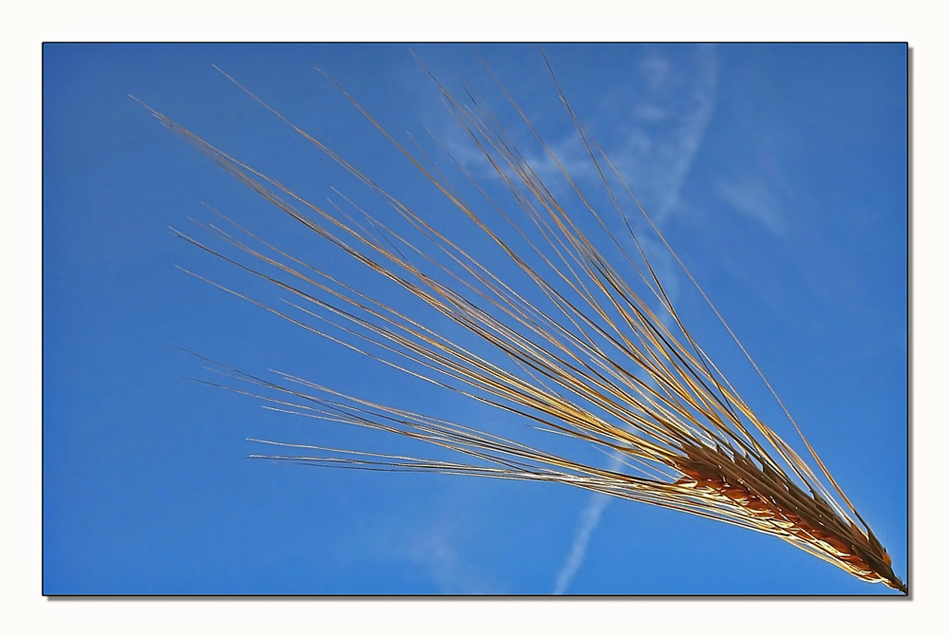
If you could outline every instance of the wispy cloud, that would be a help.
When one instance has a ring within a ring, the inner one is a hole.
[[[745,176],[728,180],[720,180],[717,184],[717,189],[720,195],[736,210],[749,219],[761,225],[777,238],[783,236],[786,230],[776,197],[765,181]]]
[[[717,54],[712,46],[657,48],[644,48],[627,75],[621,76],[601,98],[595,112],[583,114],[584,125],[607,155],[623,179],[660,228],[671,215],[681,212],[680,194],[701,144],[714,110],[718,71]],[[600,178],[577,131],[572,130],[559,138],[545,136],[546,150],[537,148],[529,135],[515,143],[536,174],[549,186],[561,183],[561,170],[565,171],[585,189],[601,188]],[[558,571],[554,589],[557,594],[566,592],[585,561],[588,547],[611,499],[602,495],[592,495],[582,512],[571,546]],[[463,132],[449,124],[438,136],[457,162],[478,177],[492,177],[496,174],[481,151],[471,145]],[[646,236],[641,241],[672,299],[677,289],[676,268],[662,244]],[[453,556],[436,546],[427,554],[439,571],[453,572]],[[614,218],[616,236],[623,237],[623,220]],[[557,157],[556,163],[547,151]]]
[[[717,79],[717,62],[715,52],[711,47],[698,47],[689,61],[674,61],[660,49],[654,50],[639,62],[637,72],[621,90],[605,97],[602,111],[597,118],[602,126],[616,126],[617,122],[625,123],[619,134],[611,136],[612,143],[605,146],[605,151],[659,226],[676,210],[682,188],[700,146],[714,108]],[[591,496],[580,516],[579,523],[569,550],[555,579],[554,593],[561,594],[567,591],[584,562],[591,541],[611,498],[599,493]],[[555,148],[565,166],[576,166],[582,177],[591,168],[578,140],[566,140]],[[667,284],[675,288],[674,270],[660,263]]]
[[[415,535],[410,550],[410,558],[415,561],[424,564],[431,579],[438,584],[443,593],[480,593],[496,589],[483,576],[476,567],[465,560],[457,545],[463,540],[459,538],[459,520],[441,519],[424,531]]]
[[[594,494],[589,499],[581,514],[579,524],[570,549],[555,579],[554,594],[564,594],[574,579],[585,559],[590,541],[601,520],[602,516],[612,497],[602,494]],[[622,463],[617,459],[613,458],[607,469],[614,471],[620,470]]]

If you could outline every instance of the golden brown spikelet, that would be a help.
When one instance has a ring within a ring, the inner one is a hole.
[[[384,455],[265,441],[304,450],[302,454],[253,456],[321,466],[373,468],[566,483],[601,493],[699,515],[776,536],[863,579],[907,592],[885,551],[804,437],[809,462],[759,418],[687,330],[638,236],[628,225],[633,250],[620,252],[640,281],[629,281],[584,230],[593,227],[621,246],[602,219],[609,214],[623,214],[617,200],[626,196],[639,206],[620,174],[577,119],[552,72],[556,88],[613,209],[597,211],[504,87],[498,86],[550,158],[562,189],[571,195],[572,206],[543,180],[484,104],[472,95],[464,104],[432,76],[454,118],[517,205],[509,211],[480,188],[473,176],[450,155],[449,159],[499,214],[491,223],[427,157],[412,153],[340,86],[341,93],[510,264],[529,291],[519,288],[443,233],[432,220],[387,192],[359,169],[239,84],[250,96],[344,168],[428,242],[423,248],[353,204],[351,213],[313,203],[205,141],[154,110],[153,115],[252,190],[365,269],[387,279],[404,297],[421,302],[450,324],[468,332],[509,363],[499,363],[372,294],[344,284],[314,265],[270,244],[232,221],[233,234],[208,226],[213,236],[239,253],[235,259],[182,233],[184,239],[275,285],[294,299],[289,309],[278,309],[219,284],[213,284],[309,331],[340,342],[356,352],[487,405],[523,417],[541,428],[603,449],[625,461],[624,471],[611,471],[471,427],[356,397],[281,372],[273,382],[219,365],[215,368],[231,377],[237,391],[266,400],[274,409],[394,433],[467,455],[471,462]],[[649,215],[640,208],[645,223],[682,267]],[[519,251],[506,243],[513,231],[519,235]]]

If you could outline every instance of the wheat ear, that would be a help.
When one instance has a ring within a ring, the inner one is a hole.
[[[908,591],[892,570],[889,556],[802,435],[816,470],[753,412],[684,326],[640,238],[629,223],[621,201],[633,202],[650,229],[681,263],[613,165],[578,120],[551,71],[551,75],[610,205],[601,213],[501,84],[505,97],[551,161],[568,195],[555,195],[477,95],[461,102],[433,78],[454,118],[507,192],[506,206],[442,146],[450,165],[482,196],[484,209],[469,203],[417,143],[415,153],[394,138],[340,86],[336,87],[424,177],[518,271],[520,283],[510,282],[338,154],[229,77],[258,102],[344,168],[389,207],[406,230],[392,229],[340,194],[349,211],[336,204],[318,206],[196,136],[161,113],[148,109],[166,126],[302,226],[396,288],[474,336],[482,348],[466,347],[419,320],[268,242],[215,210],[233,229],[229,232],[211,224],[203,227],[223,246],[216,249],[181,232],[180,237],[285,291],[293,299],[280,309],[193,273],[189,273],[299,326],[415,377],[528,420],[538,428],[600,447],[624,462],[622,471],[604,469],[476,428],[355,397],[284,372],[269,380],[211,362],[209,367],[231,378],[231,382],[204,382],[265,400],[270,409],[399,434],[468,457],[468,462],[379,454],[273,441],[260,442],[298,450],[293,454],[251,456],[326,467],[432,472],[516,480],[552,481],[705,517],[776,536],[866,581]],[[624,241],[610,230],[603,215],[620,215],[628,232]],[[606,239],[606,249],[591,239],[592,231]],[[608,249],[619,257],[616,265],[605,256]]]

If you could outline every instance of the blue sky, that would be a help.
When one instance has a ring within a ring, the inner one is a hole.
[[[268,237],[354,276],[342,259],[301,234],[255,196],[161,126],[127,95],[132,94],[221,148],[320,203],[335,188],[359,195],[354,182],[212,68],[215,63],[386,186],[439,214],[438,194],[420,192],[400,157],[312,67],[327,70],[392,132],[433,130],[475,173],[481,172],[407,48],[398,46],[47,46],[44,51],[44,584],[46,593],[543,593],[559,588],[569,593],[884,593],[776,539],[635,503],[601,500],[564,486],[308,468],[248,460],[254,437],[386,450],[389,439],[263,411],[260,402],[209,388],[184,378],[204,375],[199,361],[175,348],[180,346],[253,373],[275,367],[361,395],[478,424],[515,428],[483,407],[440,393],[300,330],[175,269],[177,264],[249,293],[270,293],[173,236],[168,225],[199,235],[187,218],[212,219],[203,202],[268,232]],[[545,50],[568,98],[752,354],[838,480],[893,556],[898,575],[906,577],[906,48],[895,46],[553,46]],[[581,180],[592,180],[536,48],[488,46],[477,49]],[[768,423],[780,424],[780,411],[669,260],[658,261],[694,333]],[[420,46],[412,48],[447,85],[491,93],[483,71],[467,47]]]

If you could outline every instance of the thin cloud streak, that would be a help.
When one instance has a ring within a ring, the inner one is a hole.
[[[675,68],[659,51],[642,61],[639,68],[642,81],[646,84],[645,99],[629,107],[636,123],[627,133],[622,146],[606,149],[616,166],[635,192],[645,192],[642,201],[658,226],[675,210],[679,200],[679,195],[703,138],[714,108],[717,79],[717,62],[715,52],[711,47],[698,47],[695,57],[696,72],[690,81],[692,93],[686,97],[688,108],[677,115],[679,105],[669,94],[669,88],[682,80],[683,70]],[[604,494],[594,494],[589,499],[582,513],[570,548],[555,579],[553,594],[566,593],[586,559],[588,547],[608,505],[612,499]],[[676,278],[669,264],[662,264],[657,273],[675,288]],[[569,156],[563,159],[566,166],[587,162],[586,157]],[[620,460],[612,458],[610,470],[620,469]],[[655,131],[659,127],[672,127],[666,134]],[[647,185],[637,185],[644,181],[643,174]]]
[[[774,236],[780,238],[784,236],[786,228],[775,197],[771,191],[767,182],[749,177],[728,180],[720,180],[717,184],[718,193],[736,210],[749,219],[761,225]]]
[[[603,514],[612,498],[603,494],[592,494],[580,516],[580,522],[571,547],[556,578],[553,593],[559,595],[565,593],[585,560],[588,546],[595,530],[599,525]],[[619,470],[622,464],[618,459],[612,458],[608,469],[615,471]]]

